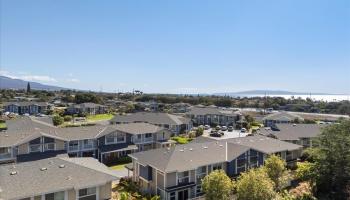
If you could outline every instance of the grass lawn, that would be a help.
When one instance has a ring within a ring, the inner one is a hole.
[[[182,137],[178,136],[176,137],[172,137],[171,139],[175,141],[179,144],[186,144],[190,142],[191,141],[193,140],[190,138]]]
[[[110,166],[109,169],[114,170],[120,170],[125,168],[123,167],[127,164],[117,164],[119,165]]]
[[[88,115],[86,118],[87,120],[91,122],[96,121],[109,120],[113,118],[115,116],[112,114],[99,114],[95,115]]]
[[[4,122],[0,122],[0,129],[4,129],[7,128],[6,123]]]

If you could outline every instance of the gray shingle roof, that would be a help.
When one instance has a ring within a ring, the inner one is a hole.
[[[93,158],[83,158],[75,159],[54,157],[56,158],[51,158],[42,160],[17,164],[0,166],[0,187],[2,190],[0,197],[4,199],[17,199],[44,193],[55,191],[59,191],[76,188],[83,188],[105,184],[118,178],[108,171],[108,168]],[[9,174],[14,171],[18,172],[15,176]],[[44,167],[48,169],[44,171],[39,170]],[[59,165],[64,165],[64,167],[60,169]]]
[[[187,114],[194,115],[220,115],[231,116],[235,116],[239,114],[239,113],[233,110],[228,109],[224,109],[216,107],[208,107],[195,106],[191,107],[189,112],[187,112]]]
[[[259,133],[264,135],[268,135],[272,134],[273,135],[277,138],[281,140],[298,140],[301,138],[312,138],[316,137],[321,134],[321,131],[324,126],[325,128],[325,125],[311,124],[278,124],[276,125],[278,130],[266,129],[262,128],[259,132]]]
[[[237,144],[249,147],[264,153],[269,154],[284,151],[290,151],[297,150],[302,148],[302,146],[287,142],[279,140],[264,136],[260,136],[258,135],[256,136],[250,136],[238,138],[229,139],[225,140],[229,143]]]
[[[167,113],[155,113],[141,112],[137,112],[139,113],[134,113],[126,115],[117,115],[111,120],[112,122],[125,123],[140,122],[144,122],[154,124],[162,124],[177,125],[186,124],[190,122],[190,119],[181,116],[169,114]]]
[[[169,172],[180,171],[184,171],[192,169],[196,169],[198,167],[215,163],[224,162],[230,160],[232,160],[248,150],[250,148],[241,145],[226,143],[228,142],[208,142],[206,143],[191,143],[184,145],[176,145],[175,147],[158,149],[131,154],[130,156],[138,160],[141,164],[149,165],[162,171]]]
[[[94,139],[106,135],[115,131],[119,131],[131,134],[136,134],[155,133],[165,129],[158,126],[146,123],[135,123],[112,125],[102,126],[104,125],[74,127],[59,128],[52,126],[40,121],[34,120],[28,117],[24,117],[15,120],[11,120],[7,121],[8,130],[0,132],[0,147],[4,147],[15,146],[24,143],[41,136],[51,137],[57,139],[67,141],[89,139]]]
[[[46,102],[38,102],[31,101],[27,102],[5,102],[4,105],[5,106],[11,105],[24,106],[36,105],[41,106],[48,106],[48,103]]]

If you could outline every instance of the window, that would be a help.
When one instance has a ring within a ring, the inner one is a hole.
[[[171,192],[170,195],[170,200],[176,200],[176,193],[175,192]]]
[[[245,157],[246,155],[245,154],[241,155],[241,156],[237,158],[237,174],[238,174],[245,171],[246,169],[246,157]]]
[[[94,187],[90,188],[80,189],[79,191],[79,200],[96,200],[96,188]]]
[[[257,151],[251,150],[250,153],[250,168],[253,168],[258,166],[258,155]]]
[[[4,147],[6,148],[0,148],[0,156],[2,154],[6,154],[10,153],[10,148]]]
[[[94,144],[94,141],[92,140],[87,139],[83,141],[84,147],[84,148],[88,149],[86,148],[93,148]]]
[[[184,184],[189,182],[189,172],[187,171],[183,172],[179,172],[178,175],[178,184]]]
[[[55,143],[48,143],[44,145],[44,150],[46,151],[55,150]]]
[[[150,133],[146,133],[145,136],[145,138],[152,138],[152,134]]]
[[[222,163],[216,163],[218,164],[214,164],[212,165],[213,171],[217,170],[221,170],[222,168]]]
[[[33,144],[35,145],[30,145],[29,148],[30,148],[30,152],[40,152],[41,150],[41,145],[39,144]]]
[[[69,144],[69,150],[74,151],[74,150],[78,150],[79,148],[79,142],[77,141],[70,141]]]
[[[106,136],[106,144],[112,144],[125,142],[125,134],[119,133],[120,134],[116,133],[112,133]]]
[[[62,191],[63,192],[59,192],[47,194],[45,196],[45,200],[64,200],[65,193]]]

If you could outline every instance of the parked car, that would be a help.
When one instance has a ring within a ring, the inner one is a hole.
[[[219,131],[219,133],[222,137],[224,134],[224,132],[223,131]]]
[[[243,128],[239,131],[242,133],[246,133],[247,130],[245,129],[247,128]]]
[[[204,128],[205,130],[209,130],[210,128],[210,126],[209,125],[205,125]]]
[[[218,127],[217,125],[215,129],[217,130],[221,130],[221,126],[218,125]]]
[[[222,131],[226,131],[227,129],[227,127],[226,126],[222,126],[221,129]]]
[[[233,126],[229,126],[228,129],[229,132],[232,132],[234,130]]]
[[[212,133],[216,133],[219,132],[215,129],[211,129],[210,133],[211,132]]]
[[[212,137],[221,137],[222,135],[216,132],[217,133],[213,133],[209,135]]]

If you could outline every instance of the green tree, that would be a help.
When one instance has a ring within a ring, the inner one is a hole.
[[[203,135],[204,129],[205,128],[199,127],[198,127],[195,134],[196,134],[196,137],[200,137],[199,136]]]
[[[295,174],[297,178],[303,181],[309,181],[310,183],[314,183],[317,176],[318,176],[316,172],[315,174],[315,164],[310,162],[306,162],[308,161],[304,162],[298,162],[297,165],[297,169],[295,170],[296,174]]]
[[[27,84],[27,88],[26,92],[29,93],[31,92],[31,87],[29,81]]]
[[[242,173],[238,178],[236,183],[237,199],[240,200],[268,200],[273,199],[275,198],[277,194],[274,190],[274,184],[272,180],[271,180],[266,172],[266,171],[261,168],[257,168],[259,169],[252,169],[247,172]]]
[[[348,193],[347,188],[348,186],[349,188],[350,172],[350,122],[348,119],[347,121],[342,121],[342,123],[329,126],[323,129],[322,133],[319,137],[319,146],[317,152],[318,154],[314,156],[315,162],[315,171],[318,175],[316,182],[316,186],[319,192],[333,195],[331,198],[340,199],[345,199],[346,193]]]
[[[232,194],[233,187],[233,183],[223,170],[217,170],[212,172],[208,175],[202,180],[202,189],[205,194],[206,199],[209,200],[219,200],[217,199],[224,200],[229,200]]]
[[[69,122],[72,121],[72,116],[68,115],[66,115],[65,117],[64,115],[64,120],[65,122]]]
[[[63,117],[59,116],[60,115],[56,115],[51,119],[53,120],[53,124],[56,126],[57,126],[61,125],[64,121]]]
[[[274,183],[275,188],[278,192],[279,191],[282,189],[287,186],[287,184],[290,179],[289,171],[287,170],[286,166],[286,162],[278,156],[274,155],[270,155],[266,160],[263,168],[266,172],[268,176]]]

